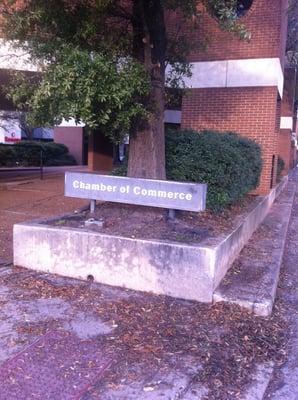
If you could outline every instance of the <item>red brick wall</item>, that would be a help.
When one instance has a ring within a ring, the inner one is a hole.
[[[294,103],[295,99],[296,77],[296,70],[293,68],[286,68],[284,76],[285,79],[284,84],[284,88],[283,97],[281,101],[281,117],[294,117]],[[279,156],[284,160],[285,164],[285,169],[282,174],[287,174],[289,171],[295,164],[296,151],[295,150],[292,143],[292,129],[281,129],[279,136]]]
[[[295,92],[296,86],[296,70],[293,68],[286,68],[284,72],[284,89],[281,108],[281,115],[284,116],[293,117],[294,111]]]
[[[278,144],[279,148],[279,155],[283,160],[285,163],[285,168],[283,172],[283,175],[287,174],[289,171],[293,166],[294,160],[293,158],[294,156],[291,145],[291,131],[289,130],[281,130],[279,136],[279,140]]]
[[[289,0],[280,0],[281,6],[281,21],[279,31],[280,29],[280,57],[282,65],[283,70],[284,69],[286,58],[285,59],[286,49],[287,34],[288,26],[288,14]]]
[[[280,98],[278,98],[276,104],[276,112],[275,125],[275,129],[277,133],[278,135],[280,131],[281,120],[281,116],[282,102]]]
[[[277,160],[278,148],[278,133],[276,127],[277,105],[277,88],[273,87],[267,87],[257,88],[252,88],[192,89],[188,93],[183,99],[182,112],[182,128],[191,128],[196,130],[211,129],[222,131],[233,131],[252,139],[259,143],[262,147],[263,165],[263,170],[261,178],[261,183],[258,189],[258,194],[264,194],[269,191],[271,184],[272,156]]]
[[[88,145],[88,169],[91,171],[111,171],[113,167],[113,146],[109,140],[109,139],[104,136],[99,132],[93,133],[89,136]]]
[[[63,143],[68,147],[69,151],[74,157],[79,165],[81,165],[83,160],[83,128],[79,127],[54,127],[54,141],[57,143]]]
[[[220,29],[216,20],[208,14],[206,10],[202,10],[202,14],[198,26],[192,32],[190,23],[188,28],[186,24],[182,24],[182,28],[191,39],[192,43],[199,44],[203,42],[207,43],[206,51],[199,47],[191,53],[190,61],[203,61],[226,60],[256,58],[264,58],[281,57],[283,61],[286,39],[286,33],[287,19],[286,8],[287,0],[254,0],[253,4],[245,16],[239,19],[239,23],[244,24],[247,29],[252,35],[249,42],[241,40],[235,35],[229,32],[225,32]],[[173,13],[167,16],[167,21],[170,31],[174,32],[179,20],[179,16]]]

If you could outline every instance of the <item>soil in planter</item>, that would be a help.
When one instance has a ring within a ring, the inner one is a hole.
[[[56,226],[79,228],[90,230],[112,235],[117,235],[132,238],[153,239],[189,243],[196,243],[201,242],[209,238],[216,237],[227,232],[236,227],[240,220],[254,208],[261,198],[250,195],[220,214],[216,214],[208,211],[198,213],[192,212],[176,211],[175,221],[169,221],[167,210],[158,208],[111,203],[107,202],[97,204],[94,215],[87,211],[58,219],[44,223]],[[98,220],[103,220],[103,226],[101,227],[95,224],[85,225],[85,221],[91,218]]]

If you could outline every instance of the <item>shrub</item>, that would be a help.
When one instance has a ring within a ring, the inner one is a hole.
[[[186,131],[169,131],[166,135],[166,164],[167,178],[171,180],[208,183],[207,200],[207,207],[217,211],[231,204],[253,189],[258,185],[262,167],[261,152],[259,145],[252,141],[230,132],[223,133],[211,131],[198,132],[185,130]]]
[[[74,157],[71,154],[67,153],[69,154],[64,154],[62,155],[58,158],[54,158],[48,159],[46,165],[49,166],[63,166],[76,165],[76,161]]]
[[[219,211],[236,201],[250,191],[257,187],[262,167],[261,152],[259,145],[252,141],[230,132],[223,133],[211,131],[198,132],[189,130],[181,131],[174,130],[166,132],[166,172],[168,180],[195,182],[208,184],[207,196],[207,207],[212,210]],[[113,171],[113,175],[125,176],[127,172],[127,161]]]
[[[41,147],[38,142],[30,141],[26,142],[19,142],[14,145],[14,148],[16,156],[16,161],[18,165],[25,166],[39,166],[40,164],[41,152]]]
[[[68,153],[68,149],[65,145],[51,142],[25,141],[23,142],[19,142],[13,145],[0,145],[0,165],[9,167],[18,165],[21,166],[39,166],[41,161],[41,152],[42,150],[43,165],[47,166],[74,165],[76,164],[75,158]]]
[[[0,166],[4,166],[11,167],[16,165],[16,154],[14,150],[14,146],[4,145],[0,144]]]
[[[63,144],[52,142],[40,142],[43,151],[43,155],[45,160],[55,159],[59,159],[59,158],[68,154],[68,147]]]
[[[111,175],[118,176],[127,176],[128,161],[127,156],[122,163],[112,170]]]

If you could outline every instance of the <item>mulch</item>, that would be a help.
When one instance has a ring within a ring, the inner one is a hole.
[[[197,243],[232,230],[247,213],[251,210],[258,200],[255,196],[248,195],[240,201],[227,209],[221,213],[212,212],[208,210],[200,213],[190,212],[176,211],[176,216],[174,221],[169,220],[167,210],[163,209],[140,206],[110,203],[108,202],[98,204],[96,208],[95,213],[91,214],[89,210],[78,213],[68,217],[64,217],[48,222],[44,222],[60,227],[68,227],[88,229],[108,234],[132,238],[136,238],[162,240],[168,240],[176,242],[191,243]],[[99,227],[95,224],[86,227],[84,222],[91,218],[103,222],[103,227]]]

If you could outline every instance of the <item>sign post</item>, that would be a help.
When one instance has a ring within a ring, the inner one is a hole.
[[[96,200],[91,199],[90,202],[90,213],[94,214],[96,206]]]
[[[168,209],[168,220],[172,222],[175,221],[175,215],[176,213],[174,209]]]

